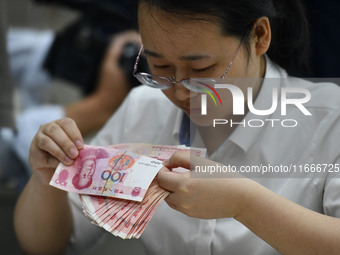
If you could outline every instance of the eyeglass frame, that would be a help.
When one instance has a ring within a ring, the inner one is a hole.
[[[211,82],[217,83],[216,80],[211,78],[186,78],[179,81],[176,81],[174,77],[173,76],[169,78],[167,77],[151,74],[143,72],[138,72],[137,74],[137,68],[140,58],[142,52],[144,48],[143,43],[136,58],[136,60],[134,66],[133,75],[140,81],[137,76],[139,75],[159,78],[169,82],[170,86],[166,88],[163,88],[159,87],[158,89],[164,90],[169,89],[171,88],[173,84],[181,83],[186,88],[191,91],[203,93],[199,90],[197,91],[191,86],[190,85],[190,80],[198,80],[203,82],[208,80]],[[221,83],[225,78],[229,72],[230,69],[246,37],[247,36],[244,36],[239,45],[232,59],[229,63],[224,73],[221,77],[219,82],[218,83]],[[154,88],[158,87],[154,87],[147,84],[144,85],[146,85]],[[189,83],[185,83],[186,80]]]

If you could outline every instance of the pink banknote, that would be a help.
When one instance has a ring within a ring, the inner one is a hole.
[[[109,146],[117,149],[130,151],[137,154],[146,156],[154,158],[163,161],[163,160],[168,159],[176,152],[181,151],[189,151],[194,155],[198,156],[199,157],[205,157],[206,151],[206,149],[200,148],[187,147],[184,145],[160,145],[141,143],[131,143],[129,144],[121,144],[113,145]]]
[[[188,151],[197,156],[204,157],[207,150],[198,148],[190,148],[183,145],[176,146],[135,143],[136,144],[119,144],[106,147],[85,146],[85,149],[81,151],[79,157],[74,164],[70,167],[59,165],[50,183],[53,186],[72,192],[78,192],[83,206],[84,214],[90,218],[94,224],[105,229],[113,234],[122,238],[139,238],[154,214],[159,204],[171,193],[159,187],[156,175],[162,166],[161,161],[168,159],[177,151]],[[181,168],[171,169],[179,174],[190,170]]]
[[[160,203],[171,193],[163,189],[158,185],[157,178],[154,178],[142,201],[140,202],[126,200],[100,196],[86,195],[80,195],[80,197],[85,215],[89,217],[93,223],[105,229],[114,235],[123,238],[139,238],[145,229],[155,212]],[[145,144],[116,144],[108,147],[124,151],[129,151],[136,154],[151,157],[162,161],[171,157],[176,151],[189,151],[196,156],[205,157],[206,149],[194,148],[189,148],[182,145],[176,146]],[[171,170],[180,174],[189,170],[188,169],[178,168]]]
[[[73,192],[82,194],[106,196],[138,201],[142,201],[152,181],[158,172],[162,168],[162,164],[160,160],[137,154],[132,151],[127,151],[123,149],[118,149],[111,147],[102,147],[85,145],[84,149],[80,151],[78,157],[71,166],[67,166],[61,163],[58,166],[50,182],[51,185],[69,192]]]
[[[159,186],[155,179],[151,184],[142,202],[140,202],[118,199],[107,197],[97,196],[81,195],[80,198],[82,202],[85,215],[89,217],[93,223],[105,229],[115,235],[125,239],[128,238],[139,238],[142,233],[155,212],[158,206],[170,193]]]

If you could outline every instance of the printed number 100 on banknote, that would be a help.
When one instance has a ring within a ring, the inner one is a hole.
[[[84,149],[79,151],[79,156],[70,167],[60,163],[55,172],[50,182],[51,185],[69,192],[73,192],[83,194],[107,196],[137,201],[141,202],[145,194],[152,181],[158,172],[162,167],[162,162],[156,159],[121,150],[108,147],[99,147],[86,145]]]

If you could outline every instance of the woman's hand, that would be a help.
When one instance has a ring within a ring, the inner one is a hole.
[[[19,197],[15,210],[14,217],[15,230],[20,244],[23,250],[28,254],[61,254],[65,251],[70,239],[72,231],[73,222],[71,209],[68,200],[67,192],[60,190],[48,185],[59,162],[62,162],[67,165],[72,164],[74,159],[78,156],[78,150],[83,148],[84,145],[82,136],[77,126],[73,120],[69,118],[64,118],[42,125],[33,140],[30,149],[30,153],[29,160],[33,173],[24,190]]]
[[[192,217],[195,217],[207,219],[227,217],[236,217],[241,207],[242,196],[246,185],[249,180],[245,178],[237,178],[242,176],[231,175],[224,178],[190,178],[190,172],[181,174],[170,171],[174,168],[181,167],[188,169],[192,169],[196,166],[212,165],[216,165],[216,162],[192,155],[188,152],[177,152],[168,161],[164,163],[165,167],[159,172],[158,177],[159,185],[163,188],[172,192],[165,200],[169,206]]]
[[[83,148],[84,144],[82,136],[75,122],[69,118],[64,118],[42,125],[33,140],[30,149],[29,161],[34,174],[43,185],[47,185],[52,177],[57,165],[61,162],[67,165],[72,164],[74,159],[78,156],[78,150]]]
[[[197,166],[217,165],[216,162],[194,156],[189,153],[177,152],[170,158],[169,162],[164,163],[165,167],[158,174],[159,185],[172,192],[165,200],[171,207],[192,217],[209,219],[225,217],[233,217],[282,254],[339,254],[340,219],[320,214],[303,207],[276,194],[252,180],[245,178],[237,178],[237,174],[230,177],[217,179],[209,178],[190,178],[190,173],[180,174],[170,171],[172,168],[181,167],[188,169],[193,169]]]

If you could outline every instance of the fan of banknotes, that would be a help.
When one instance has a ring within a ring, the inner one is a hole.
[[[73,192],[78,193],[83,206],[84,214],[91,219],[93,224],[100,226],[113,234],[122,238],[139,238],[154,214],[160,203],[168,196],[169,192],[161,188],[158,184],[156,176],[158,172],[162,167],[162,161],[169,158],[177,151],[190,151],[196,155],[201,157],[205,157],[205,149],[195,148],[191,148],[184,146],[170,146],[146,144],[119,144],[105,147],[93,146],[85,145],[84,149],[80,151],[78,157],[71,166],[67,166],[60,163],[57,168],[50,182],[51,185],[69,192]]]

